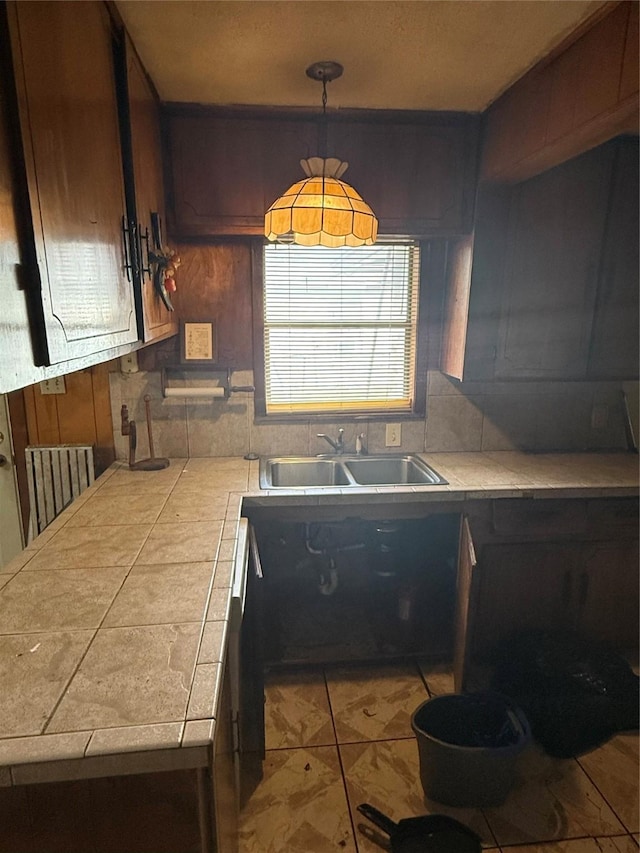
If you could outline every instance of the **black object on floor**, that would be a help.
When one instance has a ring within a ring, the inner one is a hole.
[[[547,632],[530,630],[513,635],[498,651],[497,664],[492,681],[492,688],[510,696],[523,710],[529,720],[534,738],[550,756],[567,758],[582,754],[599,746],[618,732],[639,729],[639,680],[625,660],[604,644],[567,632]]]
[[[358,811],[389,836],[392,853],[481,853],[481,839],[468,827],[453,818],[437,814],[403,819],[396,823],[369,803],[364,803],[357,806]],[[359,823],[359,829],[371,840],[375,840],[376,833],[366,825]]]

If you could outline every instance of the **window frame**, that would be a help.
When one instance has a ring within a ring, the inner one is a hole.
[[[324,412],[286,412],[266,413],[264,310],[264,262],[263,251],[266,241],[251,241],[253,339],[254,405],[256,422],[301,422],[318,421],[335,422],[337,418],[346,422],[352,420],[387,421],[391,419],[401,421],[423,419],[426,413],[427,369],[435,351],[433,343],[430,347],[430,328],[434,328],[433,319],[436,307],[434,295],[441,291],[441,287],[427,288],[426,283],[431,277],[430,270],[444,269],[446,250],[443,240],[436,248],[428,241],[418,241],[421,255],[419,283],[414,396],[412,410],[387,409],[340,412],[335,410]],[[442,272],[437,281],[442,282]]]

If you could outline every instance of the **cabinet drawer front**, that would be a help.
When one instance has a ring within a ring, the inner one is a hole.
[[[582,534],[587,530],[586,502],[580,501],[522,499],[510,500],[506,499],[493,501],[493,528],[495,533],[500,535],[524,537],[530,539],[566,538]]]
[[[639,502],[637,498],[622,498],[618,499],[589,500],[587,513],[589,536],[593,538],[597,538],[608,535],[623,536],[625,538],[637,538],[639,526]]]

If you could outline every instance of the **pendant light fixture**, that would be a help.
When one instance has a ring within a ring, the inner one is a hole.
[[[306,69],[307,76],[322,83],[322,116],[319,129],[319,156],[301,160],[300,164],[307,178],[295,183],[271,205],[265,216],[265,235],[268,240],[308,246],[320,245],[333,248],[347,246],[373,245],[377,237],[378,221],[370,207],[352,187],[340,179],[348,167],[348,163],[326,156],[327,126],[326,106],[327,100],[327,83],[341,76],[344,68],[339,63],[330,61],[315,62]]]

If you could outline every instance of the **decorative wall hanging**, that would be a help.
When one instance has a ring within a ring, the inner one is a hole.
[[[214,322],[191,322],[185,321],[180,324],[181,363],[185,365],[203,365],[210,366],[217,361],[217,342]]]
[[[151,239],[154,247],[149,248],[149,234],[146,228],[144,235],[139,228],[139,244],[138,249],[142,275],[147,274],[152,277],[154,287],[168,311],[174,310],[169,294],[175,293],[177,288],[175,280],[176,269],[181,265],[181,260],[175,250],[163,245],[160,215],[156,212],[151,212]],[[143,265],[142,241],[146,243],[147,266]]]
[[[322,105],[323,109],[319,130],[319,156],[301,160],[300,164],[307,178],[294,184],[270,206],[265,216],[265,235],[268,240],[308,246],[320,245],[330,247],[372,245],[377,237],[378,222],[374,213],[353,187],[342,181],[341,177],[348,167],[348,163],[326,156],[327,124],[326,108],[327,98],[327,83],[341,76],[344,68],[339,63],[330,61],[315,62],[305,70],[308,77],[323,83]]]

